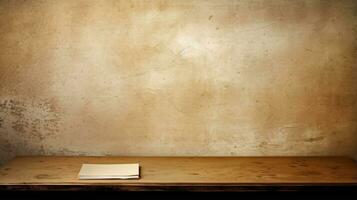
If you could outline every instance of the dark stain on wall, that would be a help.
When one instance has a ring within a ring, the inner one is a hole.
[[[6,139],[0,136],[0,145],[1,143],[0,147],[0,151],[4,151],[5,152],[10,151],[8,152],[12,151],[11,145],[9,141]]]
[[[59,132],[59,123],[60,119],[59,112],[56,107],[52,105],[50,101],[46,101],[39,103],[29,103],[22,101],[9,99],[11,100],[3,100],[0,104],[1,128],[8,130],[9,126],[17,134],[22,135],[28,137],[32,137],[41,140],[45,139],[47,137],[55,135]]]

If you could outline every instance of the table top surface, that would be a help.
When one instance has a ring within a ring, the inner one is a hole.
[[[357,165],[354,160],[344,157],[18,157],[0,168],[0,187],[6,185],[89,185],[93,184],[98,185],[104,184],[115,185],[148,185],[153,184],[170,185],[176,185],[185,184],[192,185],[199,184],[203,185],[248,184],[348,184],[357,185]],[[141,178],[134,180],[78,180],[78,173],[81,167],[84,163],[107,164],[134,163],[139,163],[141,168],[140,173]]]

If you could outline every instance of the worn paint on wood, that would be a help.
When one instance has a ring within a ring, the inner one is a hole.
[[[247,191],[272,191],[283,190],[287,191],[298,190],[314,191],[319,190],[334,191],[342,187],[346,187],[353,191],[357,188],[357,165],[353,160],[343,157],[183,157],[58,157],[18,157],[0,169],[0,190],[72,190],[82,190],[153,191]],[[83,163],[141,163],[140,179],[132,180],[78,180],[78,173]]]

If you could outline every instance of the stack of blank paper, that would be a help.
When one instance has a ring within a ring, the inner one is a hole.
[[[138,179],[139,177],[139,164],[83,164],[81,169],[79,173],[79,179]]]

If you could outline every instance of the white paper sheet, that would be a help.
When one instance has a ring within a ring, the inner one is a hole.
[[[80,179],[138,179],[140,176],[139,168],[139,164],[135,163],[136,164],[83,164],[78,177]]]

